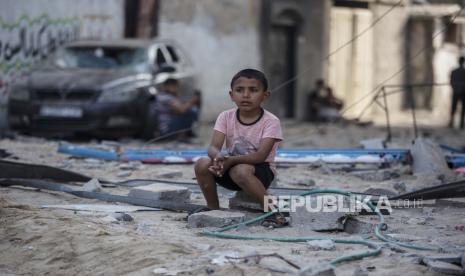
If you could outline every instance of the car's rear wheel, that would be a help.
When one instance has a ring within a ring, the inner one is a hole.
[[[144,139],[152,139],[158,135],[158,115],[157,111],[155,107],[155,103],[153,100],[147,107],[144,115],[143,116],[143,123],[139,133],[139,136]]]

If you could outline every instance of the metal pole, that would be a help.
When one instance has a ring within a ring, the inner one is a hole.
[[[386,141],[389,142],[391,141],[392,136],[390,122],[388,105],[387,104],[387,97],[385,88],[384,86],[380,89],[382,89],[384,105],[384,108],[386,117],[387,129],[387,136]]]
[[[412,89],[409,89],[410,97],[411,101],[410,102],[411,106],[412,119],[414,131],[414,138],[416,139],[418,136],[418,132],[416,120],[415,107],[415,103],[413,91],[413,87]]]

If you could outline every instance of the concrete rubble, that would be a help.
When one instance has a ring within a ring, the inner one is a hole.
[[[232,209],[250,209],[259,211],[263,211],[263,209],[260,204],[255,201],[242,191],[237,191],[233,197],[229,199],[229,208]]]
[[[213,210],[211,211],[201,212],[193,214],[188,217],[187,225],[191,228],[212,227],[221,227],[242,222],[245,218],[245,214],[237,212],[233,212],[218,210]]]
[[[98,179],[94,178],[88,182],[83,185],[83,190],[89,192],[100,192],[102,189],[102,187]]]
[[[174,200],[180,202],[186,202],[190,200],[190,195],[191,193],[189,189],[185,187],[160,183],[152,184],[131,189],[127,196],[138,198],[148,199],[155,200]]]

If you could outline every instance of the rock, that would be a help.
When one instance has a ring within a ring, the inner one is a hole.
[[[424,258],[423,262],[434,271],[441,273],[452,275],[463,275],[463,271],[462,268],[456,265],[445,262],[425,259]]]
[[[465,253],[462,253],[461,260],[461,265],[465,275]]]
[[[155,183],[157,184],[152,184],[131,189],[128,196],[138,198],[148,199],[155,200],[171,200],[181,202],[186,202],[190,200],[190,196],[191,192],[188,188],[175,185],[171,185],[160,183]]]
[[[235,196],[229,199],[229,208],[232,209],[250,209],[263,211],[263,209],[259,203],[255,201],[246,194],[245,192],[241,191],[236,191]]]
[[[314,240],[310,241],[307,241],[306,246],[307,244],[307,248],[313,251],[322,250],[335,250],[335,243],[331,240]]]
[[[386,142],[384,138],[371,138],[373,139],[368,139],[362,140],[359,142],[361,146],[365,149],[382,149],[386,148]]]
[[[375,223],[366,222],[355,218],[353,217],[348,217],[344,223],[344,230],[346,233],[353,234],[373,234],[375,229],[376,225]]]
[[[296,275],[303,276],[335,276],[334,267],[328,264],[320,264],[314,265],[316,264],[312,264],[310,265],[305,267],[299,270],[298,274]]]
[[[405,193],[407,190],[406,184],[403,182],[396,182],[393,184],[393,188],[399,193]]]
[[[121,221],[130,222],[134,220],[134,218],[130,215],[126,213],[114,213],[110,216],[114,217],[117,221]]]
[[[89,192],[100,192],[102,189],[102,187],[98,179],[94,178],[92,179],[83,185],[83,190]]]
[[[131,175],[132,173],[129,171],[122,171],[117,173],[117,177],[127,177]]]
[[[188,227],[194,228],[205,227],[221,227],[242,222],[245,218],[245,215],[242,213],[217,210],[213,210],[211,211],[201,212],[193,214],[188,217]]]
[[[335,211],[329,211],[329,208],[338,208],[338,203],[332,204],[327,203],[324,197],[331,197],[335,195],[320,195],[316,196],[313,196],[307,201],[310,206],[305,205],[303,206],[296,206],[294,211],[290,212],[290,226],[315,231],[321,231],[344,230],[344,222],[349,213],[345,212],[339,212],[339,208]]]
[[[378,188],[371,188],[371,187],[362,192],[364,193],[378,195],[383,195],[388,197],[392,197],[397,195],[398,194],[388,189]]]
[[[427,173],[437,175],[444,175],[447,177],[453,177],[453,172],[449,169],[442,151],[438,145],[432,141],[428,139],[420,138],[416,138],[411,149],[411,153],[413,161],[412,170],[414,174],[421,173]]]

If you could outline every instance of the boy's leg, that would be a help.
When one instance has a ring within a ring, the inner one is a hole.
[[[245,164],[238,164],[230,169],[229,173],[232,180],[246,193],[258,202],[264,207],[264,198],[266,194],[266,190],[264,186],[260,180],[255,176],[255,168],[253,165]]]
[[[195,173],[198,183],[207,202],[207,207],[211,209],[219,209],[219,201],[216,187],[216,183],[213,175],[208,169],[211,164],[211,159],[207,157],[203,157],[198,160],[195,165]]]

